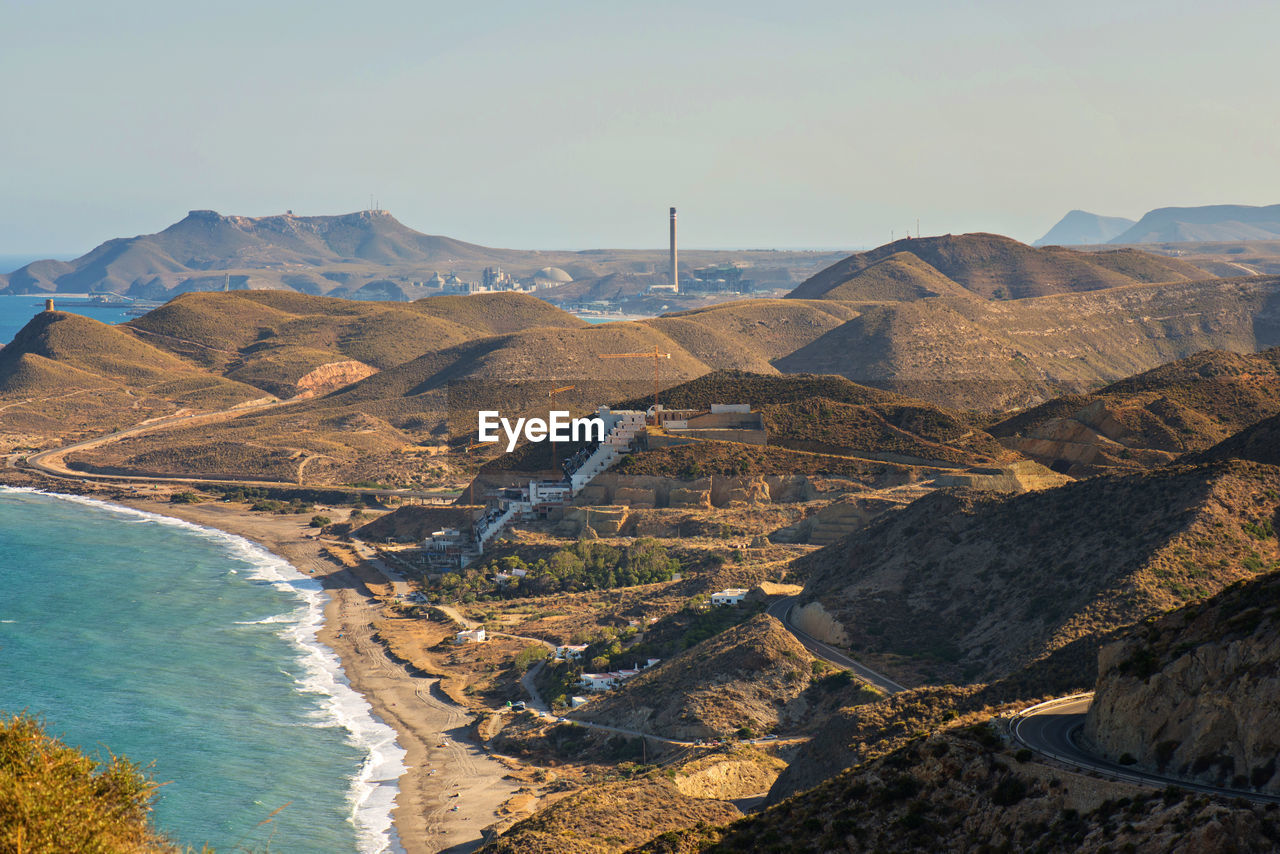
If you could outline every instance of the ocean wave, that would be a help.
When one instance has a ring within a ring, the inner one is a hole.
[[[315,726],[338,726],[348,732],[348,741],[366,755],[360,769],[350,777],[348,800],[352,810],[349,818],[356,831],[360,851],[365,854],[402,851],[390,816],[399,787],[385,781],[398,779],[407,770],[404,764],[405,751],[396,742],[396,731],[375,716],[367,700],[352,688],[336,653],[318,641],[327,595],[318,581],[297,571],[287,560],[242,537],[217,529],[88,497],[47,492],[33,488],[0,486],[0,494],[15,493],[37,494],[99,508],[130,519],[184,529],[220,545],[233,558],[247,565],[250,579],[268,584],[301,600],[303,606],[293,612],[238,624],[280,624],[279,634],[295,646],[303,673],[294,680],[300,692],[316,695],[320,707],[315,714]]]

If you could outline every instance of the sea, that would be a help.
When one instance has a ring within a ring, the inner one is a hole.
[[[333,853],[400,851],[389,817],[404,756],[391,729],[373,715],[366,701],[349,686],[336,655],[315,639],[326,597],[317,582],[253,543],[227,533],[91,499],[0,488],[0,713],[28,712],[43,719],[49,732],[97,757],[121,755],[146,766],[161,784],[154,812],[156,827],[180,843],[226,850]]]
[[[162,783],[155,806],[155,824],[175,841],[199,848],[333,854],[400,851],[389,817],[404,756],[391,729],[374,717],[366,701],[349,687],[335,654],[316,640],[325,596],[317,583],[253,543],[227,533],[82,497],[60,496],[0,487],[0,713],[27,712],[41,717],[51,733],[95,756],[123,755],[144,766]],[[9,342],[44,306],[44,296],[0,296],[0,345]],[[112,324],[128,320],[127,306],[105,306],[55,295],[56,307]],[[14,269],[32,259],[0,258],[0,269]],[[622,318],[589,317],[593,324]]]

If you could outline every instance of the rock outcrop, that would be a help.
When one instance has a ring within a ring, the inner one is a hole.
[[[1280,751],[1280,575],[1275,574],[1234,586],[1208,601],[1181,609],[1102,649],[1099,658],[1099,677],[1084,734],[1098,752],[1114,759],[1171,775],[1224,786],[1280,793],[1280,774],[1276,774]]]

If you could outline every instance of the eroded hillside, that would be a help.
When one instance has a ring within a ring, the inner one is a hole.
[[[1055,654],[1068,676],[1061,687],[1091,683],[1097,637],[1200,597],[1261,571],[1259,544],[1247,528],[1265,508],[1280,506],[1280,469],[1248,463],[1231,463],[1085,481],[1007,498],[963,492],[935,493],[839,542],[803,559],[811,574],[801,603],[813,603],[797,618],[808,631],[859,655],[887,656],[886,662],[925,674],[928,682],[991,680]]]

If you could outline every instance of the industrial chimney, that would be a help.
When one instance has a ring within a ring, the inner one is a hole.
[[[670,257],[672,280],[672,285],[676,293],[679,293],[678,257],[677,248],[677,212],[675,207],[670,207]]]

